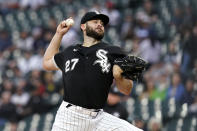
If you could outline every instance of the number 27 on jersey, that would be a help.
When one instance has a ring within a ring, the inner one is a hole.
[[[65,66],[65,72],[71,71],[74,70],[75,67],[79,60],[78,58],[74,58],[70,60],[68,60],[66,61]]]

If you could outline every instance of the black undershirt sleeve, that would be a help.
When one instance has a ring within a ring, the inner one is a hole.
[[[109,56],[111,61],[113,62],[114,60],[118,58],[122,58],[126,56],[127,55],[123,50],[122,48],[115,46],[111,46],[109,50],[109,52],[110,56]]]

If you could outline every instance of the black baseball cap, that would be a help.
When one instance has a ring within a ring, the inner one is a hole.
[[[100,13],[97,11],[91,11],[93,12],[88,12],[83,16],[81,20],[81,24],[83,24],[90,20],[99,19],[103,21],[104,25],[107,25],[109,21],[109,17],[107,15]]]

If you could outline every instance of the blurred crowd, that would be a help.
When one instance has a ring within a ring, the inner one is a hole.
[[[105,0],[103,2],[93,2],[90,0],[82,0],[87,3],[81,8],[70,11],[67,16],[72,16],[75,21],[75,25],[70,30],[62,39],[61,50],[71,45],[80,43],[82,38],[79,25],[81,17],[86,11],[93,10],[98,10],[103,13],[108,15],[110,19],[109,25],[106,27],[105,40],[112,44],[122,47],[129,55],[136,55],[141,57],[149,62],[148,70],[143,75],[143,79],[136,82],[133,91],[129,97],[135,100],[144,100],[142,99],[155,100],[159,99],[163,101],[174,98],[176,103],[181,105],[187,103],[189,112],[197,116],[197,52],[197,21],[194,7],[190,4],[174,7],[171,14],[171,19],[166,22],[160,9],[156,6],[161,0],[133,0],[128,0],[120,4],[116,2]],[[62,94],[61,79],[61,74],[59,71],[53,72],[47,72],[42,70],[42,57],[47,46],[55,33],[58,22],[55,18],[51,17],[47,27],[37,26],[30,31],[22,30],[18,38],[15,38],[12,33],[5,29],[0,31],[0,120],[0,125],[4,124],[8,121],[15,123],[34,113],[45,113],[57,105],[53,103],[47,102],[47,98],[56,93]],[[49,8],[54,5],[65,4],[72,6],[73,0],[5,0],[0,0],[0,15],[4,16],[17,10],[33,10],[38,11],[42,8]],[[110,108],[118,103],[127,101],[128,97],[123,96],[118,93],[116,95],[109,95],[108,103],[106,109],[109,113],[117,109],[117,113],[120,109],[126,112],[121,108]],[[158,131],[162,124],[158,122],[157,118],[151,118],[146,127],[139,119],[135,119],[135,124],[141,128]],[[127,120],[130,114],[123,114],[123,119]],[[158,129],[152,129],[154,124],[158,124]],[[114,113],[119,117],[121,114]],[[119,98],[115,97],[118,94]]]

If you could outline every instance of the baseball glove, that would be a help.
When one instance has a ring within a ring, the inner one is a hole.
[[[134,81],[138,81],[139,80],[141,76],[143,71],[145,71],[147,66],[147,62],[141,58],[136,56],[128,56],[121,58],[117,58],[114,62],[114,64],[120,66],[120,67],[123,71],[122,76],[126,78],[126,79],[130,79]]]

